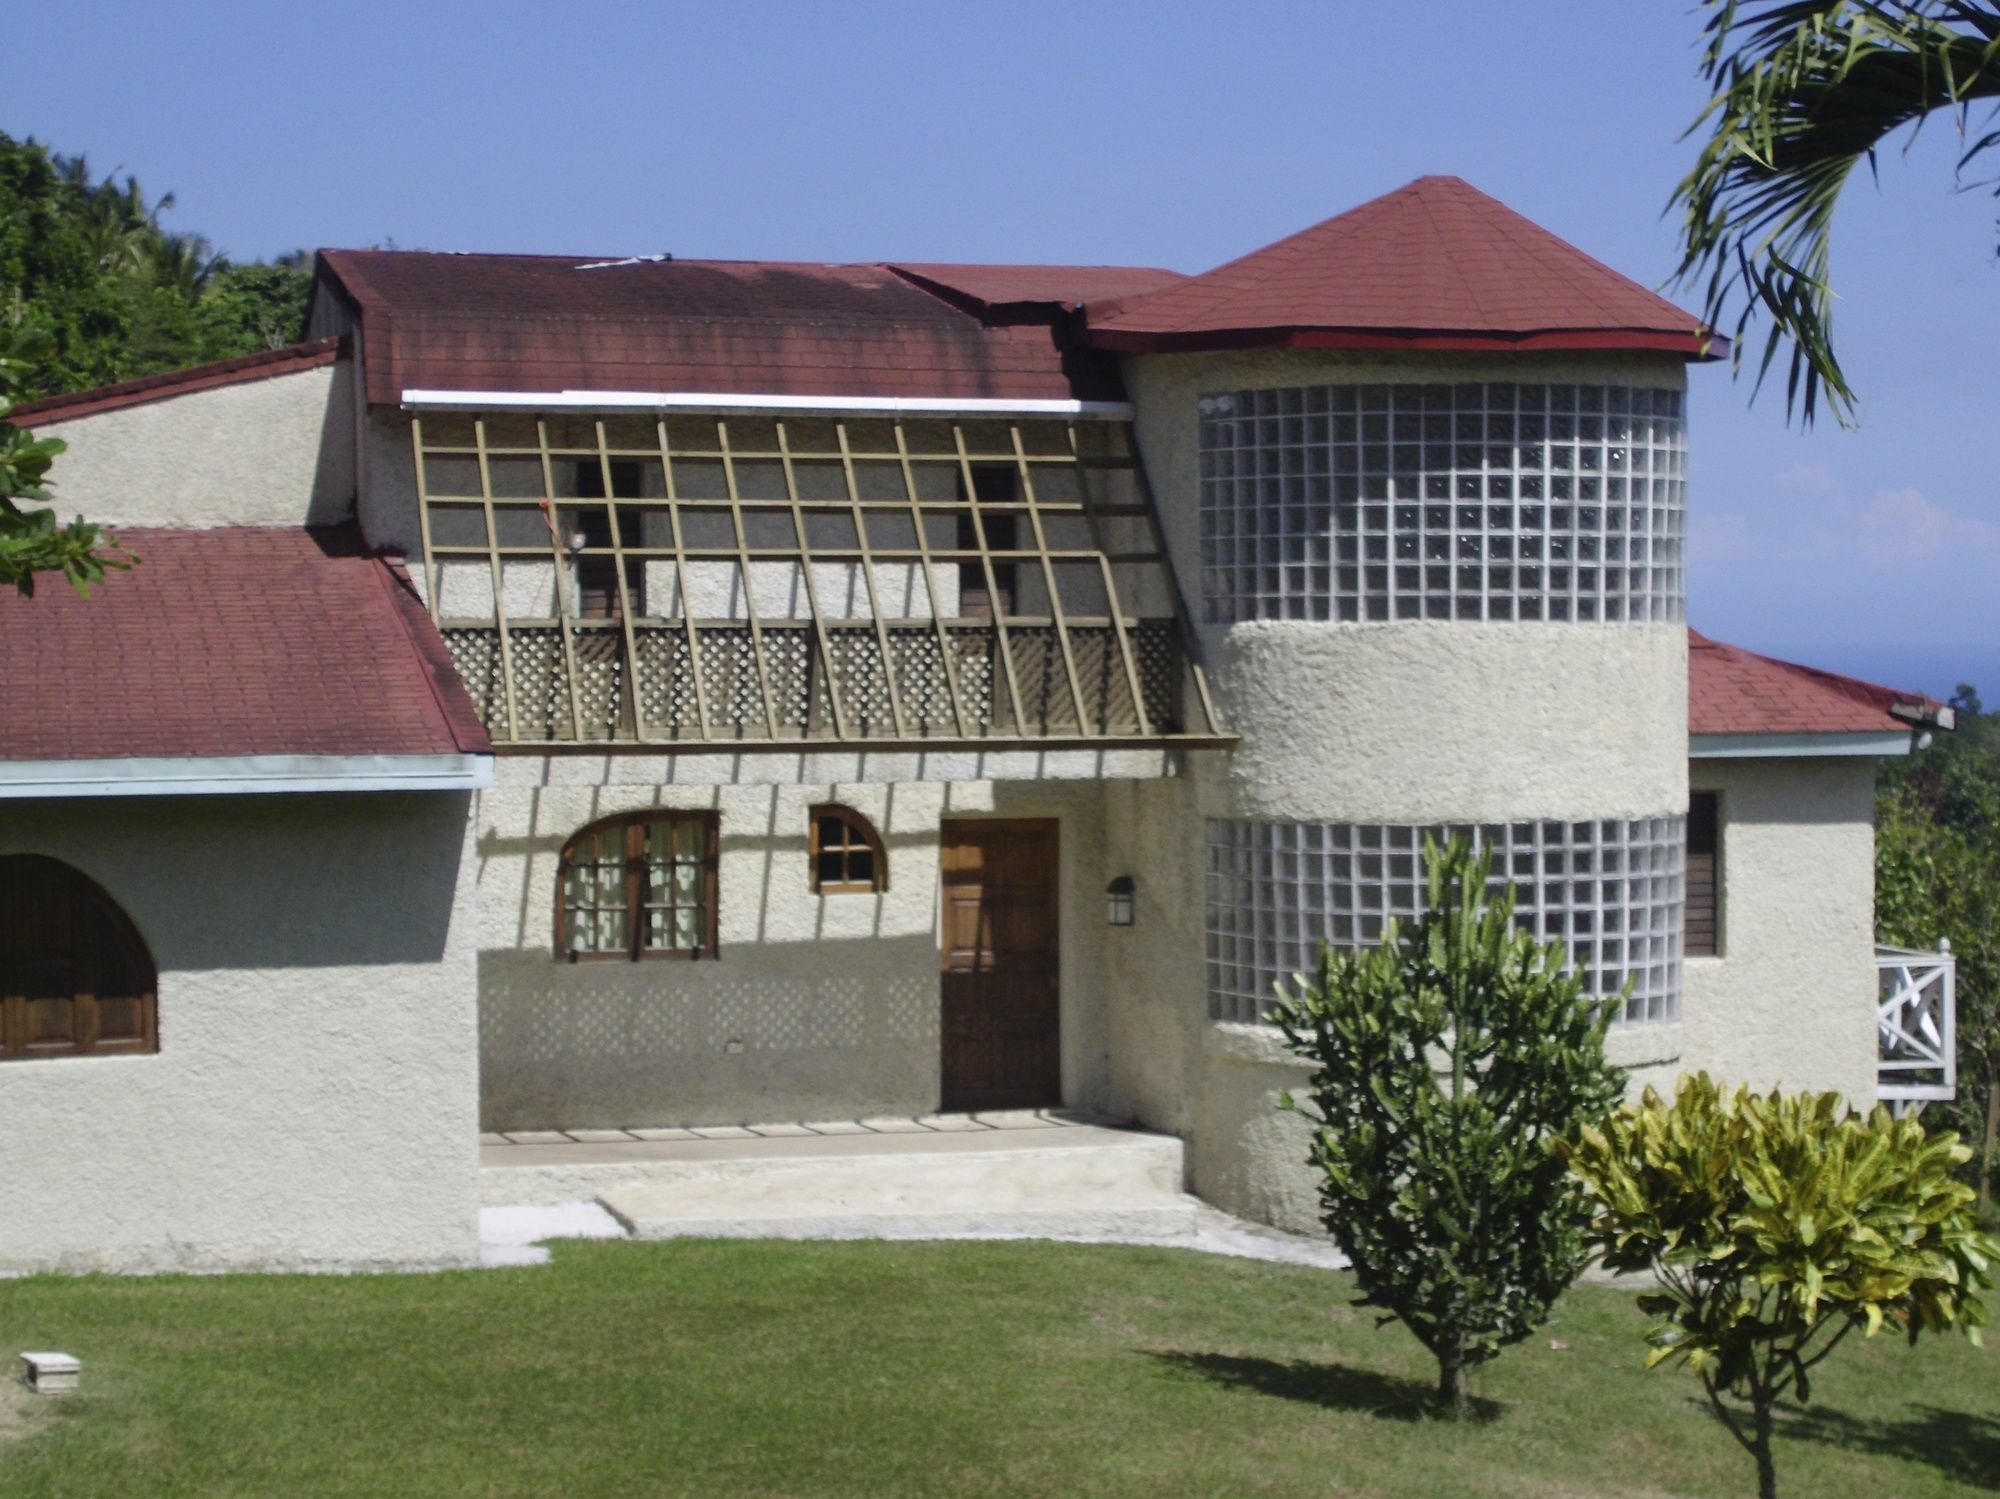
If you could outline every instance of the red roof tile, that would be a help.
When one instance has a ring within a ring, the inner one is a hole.
[[[295,528],[119,529],[118,541],[143,560],[133,571],[112,574],[87,599],[59,581],[46,581],[32,598],[0,593],[0,704],[0,760],[71,760],[308,754],[351,755],[490,752],[491,744],[437,634],[398,564],[365,554],[353,527],[309,531]]]
[[[1691,734],[1788,734],[1886,732],[1909,729],[1914,721],[1933,722],[1942,706],[1923,696],[1784,661],[1710,639],[1689,630],[1689,729]]]
[[[322,338],[171,372],[167,372],[19,405],[8,414],[17,425],[42,426],[107,411],[145,404],[201,390],[268,379],[330,364],[340,356],[343,342],[336,338]]]
[[[349,298],[360,314],[368,400],[393,405],[406,389],[615,390],[992,399],[1123,399],[1115,357],[1062,346],[1053,326],[991,324],[879,265],[785,264],[328,250],[321,252],[318,276]]]
[[[1710,337],[1695,318],[1454,177],[1429,176],[1201,275],[1152,292],[1088,306],[1088,342],[1099,348],[1131,350],[1287,344],[1308,347],[1659,349],[1692,357],[1718,357],[1727,342]]]

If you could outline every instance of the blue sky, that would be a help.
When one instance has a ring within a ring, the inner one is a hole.
[[[324,245],[771,258],[1130,262],[1198,271],[1428,172],[1456,173],[1631,276],[1658,285],[1675,265],[1675,225],[1661,213],[1693,150],[1677,138],[1705,101],[1696,70],[1699,17],[1680,0],[1430,0],[1420,5],[1299,4],[885,3],[374,3],[312,6],[66,2],[12,8],[0,64],[0,130],[33,135],[177,195],[169,226],[197,230],[241,258]],[[1837,335],[1862,399],[1859,430],[1787,428],[1780,387],[1758,400],[1721,365],[1693,371],[1690,612],[1696,627],[1738,643],[1939,693],[1966,678],[2000,701],[2000,277],[1992,196],[1953,188],[1954,135],[1935,120],[1908,151],[1884,158],[1879,186],[1857,179],[1836,226]]]

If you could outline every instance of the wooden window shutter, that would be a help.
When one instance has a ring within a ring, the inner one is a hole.
[[[1720,809],[1718,792],[1691,792],[1687,828],[1684,946],[1685,956],[1716,956],[1720,951]]]
[[[157,1051],[157,972],[140,934],[127,915],[103,889],[66,863],[38,855],[0,856],[0,1059]]]

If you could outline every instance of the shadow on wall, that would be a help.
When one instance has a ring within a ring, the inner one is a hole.
[[[394,792],[65,800],[8,811],[0,851],[43,853],[73,865],[101,885],[137,924],[161,972],[308,968],[437,963],[445,954],[464,846],[471,793]]]
[[[935,829],[896,829],[897,786],[884,786],[879,804],[853,797],[853,785],[834,784],[831,796],[811,798],[858,806],[877,829],[888,853],[892,896],[822,898],[811,891],[808,804],[787,809],[778,785],[740,789],[726,795],[718,786],[695,808],[654,791],[639,801],[621,794],[630,787],[538,788],[527,792],[527,834],[503,834],[488,828],[477,834],[476,849],[484,900],[506,900],[513,914],[508,938],[521,948],[548,952],[555,943],[554,902],[560,851],[569,838],[601,817],[650,810],[712,810],[721,814],[719,849],[724,862],[723,943],[775,944],[803,934],[848,941],[858,935],[853,922],[863,914],[873,936],[884,936],[896,908],[909,921],[911,895],[929,890],[936,876],[937,836]],[[743,888],[747,856],[757,856],[754,892]],[[755,910],[754,928],[746,933],[740,921],[745,907]],[[930,926],[934,913],[921,899],[917,918]],[[569,794],[574,789],[587,793],[580,806]]]
[[[937,1104],[939,1046],[936,948],[928,933],[837,942],[767,942],[725,953],[721,960],[563,963],[540,951],[484,950],[479,959],[482,1124],[487,1129],[749,1123],[925,1112]]]
[[[309,526],[329,526],[357,519],[356,480],[352,460],[355,439],[353,421],[353,386],[349,362],[342,360],[331,367],[328,396],[323,408],[317,447],[318,456],[305,522]]]

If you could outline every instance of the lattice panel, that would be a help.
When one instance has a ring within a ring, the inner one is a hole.
[[[711,731],[729,737],[764,737],[768,731],[752,636],[747,626],[703,629],[699,634],[702,681],[708,699]]]
[[[670,626],[635,626],[634,641],[638,652],[637,699],[642,721],[648,732],[668,738],[698,739],[701,735],[700,703],[692,660],[684,628]]]
[[[504,699],[497,630],[482,628],[447,628],[441,631],[456,670],[482,720],[489,730],[504,729]]]
[[[858,737],[883,738],[894,736],[896,729],[887,673],[878,636],[871,627],[848,627],[829,630],[833,684],[840,696],[849,733]],[[830,717],[830,708],[816,707],[816,712]],[[823,687],[816,696],[824,699]]]

